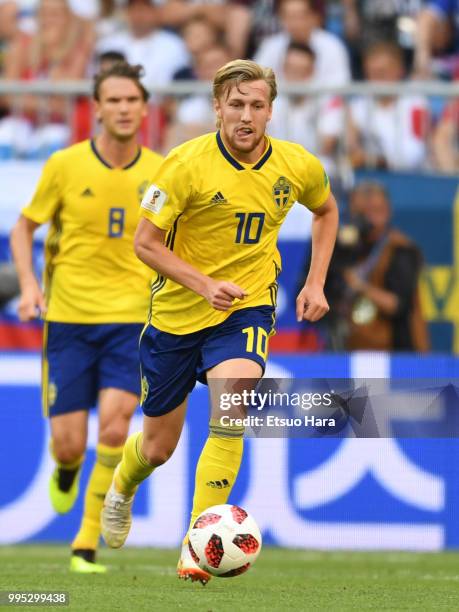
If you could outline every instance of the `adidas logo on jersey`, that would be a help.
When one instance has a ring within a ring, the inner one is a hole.
[[[94,197],[94,194],[92,190],[88,187],[81,193],[81,197]]]
[[[214,481],[207,481],[206,485],[212,488],[222,489],[225,488],[229,488],[230,484],[228,480],[223,478],[220,482],[220,480]]]
[[[212,197],[210,203],[213,204],[220,204],[227,203],[227,201],[226,199],[220,191],[219,191]]]

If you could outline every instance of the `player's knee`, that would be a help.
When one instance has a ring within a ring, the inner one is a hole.
[[[120,423],[114,423],[100,429],[99,434],[99,443],[112,447],[116,447],[123,446],[127,438],[128,430],[128,424]]]
[[[147,444],[142,447],[142,453],[147,462],[152,466],[157,467],[167,462],[172,455],[176,447],[164,446],[160,446]]]
[[[69,463],[73,463],[82,457],[85,451],[85,446],[84,441],[68,439],[66,441],[60,440],[53,440],[53,444],[52,446],[54,458],[60,463],[66,464]]]

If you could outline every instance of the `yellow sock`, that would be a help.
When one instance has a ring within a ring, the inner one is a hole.
[[[98,444],[96,450],[96,460],[86,489],[83,516],[79,531],[76,536],[72,544],[72,549],[96,549],[99,541],[100,531],[100,515],[102,508],[105,495],[109,488],[113,477],[114,469],[121,459],[123,447],[110,447],[102,444]]]
[[[243,452],[243,441],[244,427],[222,427],[217,420],[210,419],[210,434],[202,451],[197,464],[195,480],[195,489],[189,529],[192,527],[198,515],[210,506],[226,503],[238,474]],[[184,544],[189,540],[185,535]]]
[[[153,472],[154,467],[149,464],[143,455],[141,450],[143,433],[141,432],[130,435],[125,444],[121,462],[115,476],[115,486],[118,491],[126,495],[130,495],[134,493],[140,483],[148,477]]]

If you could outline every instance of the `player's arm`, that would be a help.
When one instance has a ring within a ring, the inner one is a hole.
[[[298,322],[304,319],[312,322],[317,321],[328,312],[329,307],[323,290],[328,269],[336,238],[339,218],[337,205],[334,197],[330,192],[325,203],[312,211],[314,215],[312,227],[312,252],[310,268],[306,281],[296,300],[296,313]]]
[[[32,252],[33,244],[33,234],[40,225],[23,215],[21,215],[13,228],[10,238],[10,245],[19,280],[21,294],[18,309],[19,317],[21,321],[28,321],[38,316],[46,311],[46,303],[39,282],[34,273]]]
[[[28,321],[47,311],[46,304],[39,282],[34,273],[32,252],[34,231],[41,225],[48,222],[56,211],[61,201],[60,194],[60,177],[62,176],[61,151],[50,156],[46,163],[34,193],[30,201],[24,209],[11,233],[10,240],[11,249],[15,263],[20,284],[21,294],[18,310],[19,317],[23,321]]]
[[[232,306],[234,298],[242,299],[246,294],[244,290],[235,284],[227,281],[217,281],[208,276],[203,274],[191,265],[180,258],[165,246],[166,231],[159,228],[146,218],[141,218],[138,225],[134,241],[134,247],[137,257],[147,265],[160,274],[180,284],[205,298],[214,309],[225,311]]]

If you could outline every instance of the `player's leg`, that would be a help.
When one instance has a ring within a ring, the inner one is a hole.
[[[190,522],[190,528],[200,513],[210,506],[226,503],[238,474],[243,454],[243,445],[244,427],[236,425],[222,425],[219,417],[223,414],[230,417],[240,418],[244,416],[238,408],[237,414],[230,411],[225,413],[219,411],[220,394],[224,385],[223,381],[231,380],[231,392],[239,394],[254,389],[263,372],[261,365],[254,361],[240,358],[224,361],[207,371],[207,378],[211,401],[211,416],[209,424],[209,436],[204,446],[198,461],[196,471],[193,504]]]
[[[51,322],[45,324],[42,367],[42,398],[44,414],[50,417],[51,433],[50,450],[57,464],[50,479],[49,491],[52,505],[58,513],[66,513],[72,508],[77,498],[81,466],[83,462],[87,436],[87,410],[95,401],[95,383],[92,371],[93,360],[85,338],[85,330],[87,326]]]
[[[134,494],[140,483],[144,480],[158,467],[164,464],[172,456],[180,437],[186,414],[187,398],[181,404],[166,414],[159,416],[144,416],[143,423],[143,430],[130,436],[123,452],[123,458],[115,477],[116,490],[128,495]]]
[[[83,515],[79,531],[72,543],[72,553],[71,566],[72,570],[82,573],[104,573],[107,569],[96,562],[96,555],[100,534],[100,516],[104,499],[112,480],[115,467],[121,460],[123,446],[127,438],[130,420],[138,403],[138,394],[120,389],[108,388],[102,390],[99,395],[99,431],[95,462],[86,489]]]
[[[72,544],[71,570],[81,572],[103,572],[106,568],[94,562],[100,534],[100,514],[104,499],[112,480],[114,469],[121,458],[122,448],[127,436],[130,420],[135,410],[140,394],[138,346],[139,337],[143,326],[139,323],[120,324],[112,323],[88,326],[86,338],[93,348],[95,358],[93,370],[95,378],[95,388],[98,395],[99,425],[98,444],[96,450],[96,457],[86,490],[83,516],[79,531]]]
[[[121,461],[116,470],[112,484],[106,496],[101,516],[102,528],[102,533],[107,544],[113,548],[118,548],[123,545],[129,533],[132,520],[131,511],[135,493],[139,485],[158,467],[167,461],[174,451],[179,440],[186,414],[187,399],[185,399],[180,405],[163,415],[155,417],[144,416],[143,430],[130,436],[124,447]]]
[[[208,507],[226,503],[237,477],[243,454],[243,444],[244,426],[221,425],[219,418],[219,402],[221,393],[226,381],[231,381],[231,391],[239,394],[253,389],[262,375],[263,370],[260,364],[248,359],[237,358],[221,362],[207,371],[207,378],[211,402],[211,416],[209,426],[209,436],[201,452],[196,469],[193,502],[189,530],[193,526],[198,516]],[[177,575],[182,579],[188,579],[206,584],[211,576],[199,568],[193,559],[189,550],[187,533],[183,542],[180,558],[177,567]],[[245,416],[238,411],[236,415],[230,411],[224,416],[237,417]]]
[[[202,334],[200,332],[179,336],[160,331],[149,325],[143,333],[140,343],[140,356],[142,380],[142,393],[141,404],[144,415],[143,431],[129,437],[123,450],[122,460],[115,472],[113,481],[105,500],[102,512],[102,533],[108,545],[115,548],[122,546],[129,532],[131,521],[131,509],[135,493],[140,483],[150,475],[154,469],[168,460],[177,445],[182,429],[186,412],[187,397],[195,384],[195,376]]]
[[[211,417],[209,425],[209,436],[200,455],[196,469],[195,488],[190,524],[190,529],[199,514],[209,506],[226,503],[237,476],[242,458],[244,427],[225,425],[220,420],[220,393],[225,392],[242,393],[253,389],[263,374],[267,356],[268,338],[272,330],[274,321],[274,308],[267,306],[256,308],[248,308],[235,312],[209,335],[202,347],[202,360],[198,373],[198,379],[208,383],[211,397]],[[204,581],[188,550],[188,538],[186,534],[183,542],[181,555],[177,568],[178,577]],[[239,407],[236,414],[225,413],[226,416],[244,417]]]
[[[87,411],[79,410],[71,413],[56,414],[50,418],[51,433],[50,450],[55,461],[56,465],[51,477],[49,487],[50,498],[54,509],[60,514],[67,513],[73,506],[78,495],[80,474],[86,448],[87,434]]]
[[[268,350],[268,339],[274,325],[274,307],[262,306],[238,310],[214,330],[203,345],[202,352],[202,369],[206,374],[211,400],[211,416],[209,430],[209,437],[200,456],[197,467],[194,499],[190,526],[194,523],[195,518],[207,507],[217,504],[226,503],[239,470],[243,449],[243,427],[233,427],[222,423],[219,418],[223,413],[219,410],[220,395],[225,389],[235,393],[249,392],[254,388],[264,371]],[[239,412],[233,416],[241,417],[240,408],[236,408]],[[222,486],[211,486],[220,482]]]

